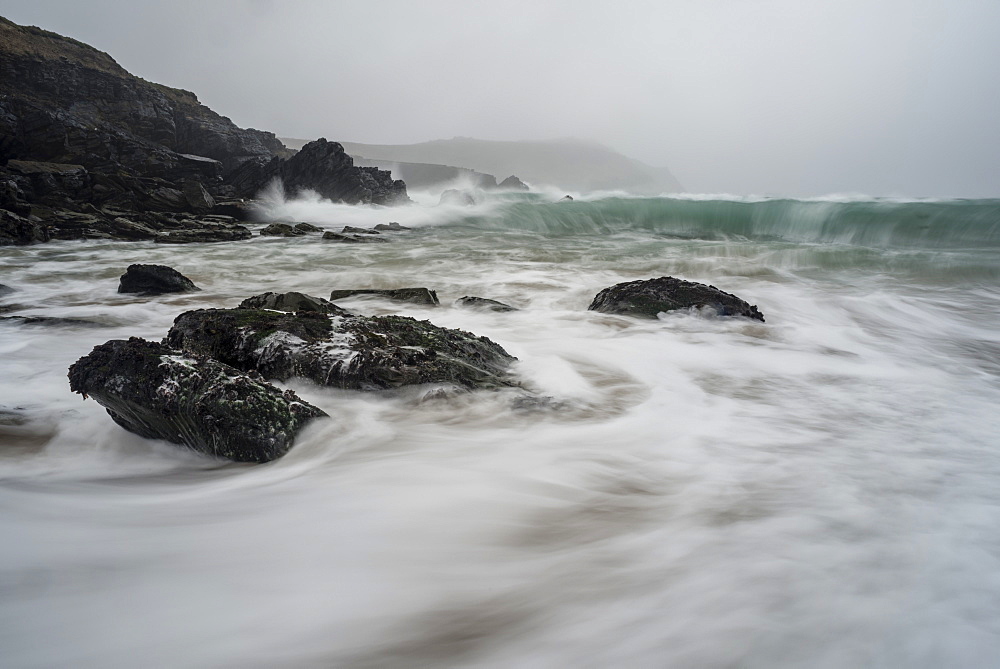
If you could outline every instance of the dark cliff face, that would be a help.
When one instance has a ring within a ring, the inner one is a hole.
[[[186,211],[181,193],[202,187],[215,198],[254,197],[273,177],[284,179],[289,192],[308,187],[338,202],[386,204],[408,200],[403,182],[392,180],[389,172],[355,167],[340,145],[323,141],[323,146],[340,148],[294,155],[272,133],[242,128],[198,102],[194,93],[153,83],[127,73],[111,56],[85,44],[38,28],[20,26],[0,18],[0,206],[21,215],[47,216],[53,208],[83,211],[87,206],[110,207],[127,211]],[[65,173],[74,175],[70,189],[62,188]]]

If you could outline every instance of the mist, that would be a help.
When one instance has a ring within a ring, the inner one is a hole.
[[[272,131],[281,136],[383,144],[404,144],[457,136],[494,140],[536,140],[573,136],[598,142],[655,167],[667,167],[690,192],[808,196],[841,193],[921,197],[985,197],[998,195],[1000,157],[1000,5],[988,2],[730,2],[538,3],[266,2],[21,2],[4,2],[2,14],[19,24],[31,24],[79,39],[111,54],[125,69],[148,80],[194,91],[203,103],[239,124]]]

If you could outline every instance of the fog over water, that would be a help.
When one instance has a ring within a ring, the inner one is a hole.
[[[896,0],[874,3],[852,0],[823,1],[519,2],[213,2],[45,2],[6,0],[0,11],[16,23],[30,23],[80,39],[112,54],[127,69],[146,79],[195,91],[206,104],[242,125],[274,131],[280,136],[396,144],[462,136],[501,140],[539,139],[572,136],[598,141],[654,166],[666,166],[692,192],[813,196],[840,192],[916,196],[984,197],[997,195],[1000,176],[1000,4],[986,1]]]

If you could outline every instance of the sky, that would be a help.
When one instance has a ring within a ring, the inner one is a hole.
[[[649,164],[669,167],[689,192],[807,196],[841,193],[919,197],[1000,197],[1000,2],[993,0],[675,0],[446,2],[245,0],[104,1],[0,0],[0,15],[76,38],[111,54],[125,69],[148,80],[194,91],[205,104],[239,124],[298,138],[398,144],[461,136],[500,140],[576,137],[597,141]]]

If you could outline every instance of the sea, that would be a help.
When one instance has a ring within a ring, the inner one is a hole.
[[[264,198],[266,220],[307,221],[328,229],[398,222],[410,231],[383,234],[389,244],[339,244],[307,236],[192,245],[86,240],[0,248],[1,314],[88,320],[46,326],[0,320],[0,666],[99,668],[445,667],[524,668],[983,668],[1000,666],[1000,200],[895,199],[848,195],[809,199],[699,195],[636,197],[620,193],[478,193],[475,206],[439,205],[435,195],[416,193],[414,206],[390,208],[349,206],[272,191]],[[326,298],[333,289],[420,287],[437,291],[440,307],[353,297],[338,303],[362,315],[400,314],[489,337],[517,358],[514,374],[539,403],[516,402],[517,390],[441,394],[433,386],[374,393],[331,389],[294,379],[284,384],[332,416],[307,427],[285,458],[263,465],[232,464],[124,431],[97,403],[70,392],[66,368],[101,342],[135,336],[158,341],[187,309],[233,306],[258,293],[295,291]],[[587,311],[595,293],[617,283],[665,276],[708,283],[758,306],[766,323],[681,310],[647,320]],[[193,280],[201,292],[151,297],[117,294],[118,278],[131,263],[169,264]],[[504,313],[459,308],[454,301],[466,295],[500,300],[519,309]]]

